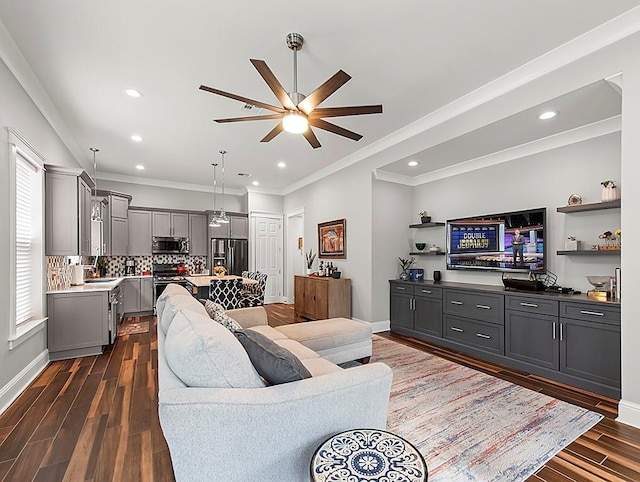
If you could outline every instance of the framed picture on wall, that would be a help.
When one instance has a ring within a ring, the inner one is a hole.
[[[318,258],[325,258],[346,259],[346,218],[318,224]]]

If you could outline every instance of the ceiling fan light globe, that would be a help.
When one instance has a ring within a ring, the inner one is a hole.
[[[301,113],[293,111],[283,117],[283,126],[286,131],[290,133],[299,134],[306,132],[309,126],[307,118]]]

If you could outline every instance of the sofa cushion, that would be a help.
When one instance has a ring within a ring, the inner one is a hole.
[[[266,325],[267,326],[254,326],[248,329],[259,332],[264,335],[268,338],[273,341],[287,339],[289,338],[274,328],[270,326]]]
[[[167,363],[171,369],[188,387],[241,388],[256,388],[265,386],[242,346],[229,330],[211,320],[206,313],[199,313],[188,309],[178,311],[170,324],[165,341],[165,354]]]
[[[273,340],[277,345],[282,347],[290,352],[300,360],[303,361],[307,359],[315,358],[319,358],[319,355],[317,353],[294,340],[288,339],[282,339],[278,340]]]
[[[224,326],[229,330],[234,331],[240,330],[243,328],[234,319],[230,317],[225,314],[225,310],[223,306],[208,299],[200,299],[199,301],[203,304],[206,311],[210,318]]]
[[[188,295],[189,293],[185,288],[177,284],[171,283],[165,288],[158,298],[156,302],[156,313],[159,319],[160,319],[166,302],[169,297],[176,295]]]
[[[313,377],[316,377],[332,373],[343,370],[341,367],[321,357],[311,358],[301,360],[303,364],[309,371]]]
[[[188,309],[197,313],[206,315],[206,311],[203,306],[199,303],[189,293],[172,296],[167,298],[161,315],[159,315],[159,322],[161,330],[166,334],[174,317],[177,312],[183,309]]]
[[[371,339],[372,331],[370,324],[345,318],[333,318],[330,319],[291,324],[277,327],[276,329],[286,336],[301,343],[305,346],[317,352],[334,347],[346,345],[362,341]]]
[[[295,381],[311,377],[310,373],[304,366],[299,359],[288,350],[278,345],[273,341],[264,335],[256,331],[249,329],[235,332],[235,335],[245,349],[253,365],[259,374],[269,383],[273,385]]]

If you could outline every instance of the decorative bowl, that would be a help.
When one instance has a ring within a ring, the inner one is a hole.
[[[608,283],[609,283],[611,277],[609,276],[587,276],[587,278],[588,282],[596,288],[596,290],[601,290]]]
[[[415,243],[416,249],[420,251],[423,251],[425,249],[426,245],[426,243]]]

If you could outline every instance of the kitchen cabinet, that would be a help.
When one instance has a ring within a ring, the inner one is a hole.
[[[230,221],[229,226],[230,231],[229,236],[230,238],[239,239],[248,239],[249,233],[249,228],[248,217],[231,215],[229,218]]]
[[[440,337],[442,333],[442,290],[438,288],[412,285],[411,284],[391,284],[390,308],[392,324],[391,328],[402,333],[403,329],[412,331],[404,333],[410,335],[413,331]]]
[[[91,255],[91,207],[92,201],[91,192],[94,187],[94,182],[86,172],[80,169],[62,168],[57,166],[45,165],[46,170],[45,177],[45,253],[50,256],[59,255],[66,256]]]
[[[209,238],[225,238],[244,239],[248,239],[249,231],[249,224],[247,215],[239,214],[230,214],[228,212],[229,223],[224,224],[224,223],[217,227],[209,227]],[[213,215],[210,211],[206,213],[209,221]]]
[[[152,223],[153,236],[168,237],[189,237],[189,217],[188,213],[176,212],[153,212]]]
[[[111,218],[111,248],[110,255],[126,255],[128,252],[128,233],[129,225],[127,219],[115,218]]]
[[[350,279],[337,279],[326,277],[315,277],[296,275],[294,279],[295,314],[314,320],[339,317],[351,318],[351,283]]]
[[[90,291],[86,292],[58,293],[48,294],[47,299],[48,316],[47,329],[49,356],[51,360],[56,360],[101,354],[104,346],[109,343],[109,291]]]
[[[96,198],[106,204],[106,210],[103,211],[102,233],[103,241],[103,250],[102,255],[128,255],[129,235],[128,206],[132,198],[130,195],[117,192],[102,190],[98,190],[96,194]]]
[[[152,255],[152,215],[151,211],[132,209],[128,211],[128,254],[136,256]]]
[[[189,223],[190,255],[195,256],[207,256],[208,252],[207,231],[207,217],[203,214],[188,214]]]
[[[153,311],[154,300],[153,283],[153,279],[150,277],[146,278],[132,278],[124,280],[124,314],[128,315],[145,313]]]

